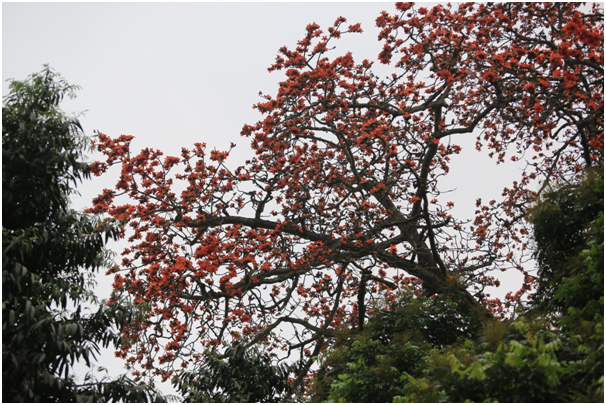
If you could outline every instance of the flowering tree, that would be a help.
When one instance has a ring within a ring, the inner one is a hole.
[[[294,386],[303,382],[315,357],[341,327],[360,331],[377,294],[390,299],[398,289],[413,289],[428,296],[458,289],[461,311],[499,317],[528,291],[533,278],[520,263],[527,252],[525,210],[536,194],[531,185],[552,183],[579,175],[588,166],[603,165],[603,13],[598,6],[582,8],[578,3],[530,4],[463,4],[457,8],[439,5],[430,10],[397,2],[395,15],[384,12],[376,19],[383,47],[377,60],[393,68],[393,74],[383,80],[373,73],[373,61],[355,62],[351,53],[331,58],[332,44],[345,34],[361,33],[360,24],[347,26],[343,17],[325,32],[312,23],[295,49],[282,48],[270,70],[286,74],[275,97],[268,95],[255,106],[265,118],[253,125],[244,125],[241,135],[250,139],[255,156],[237,168],[227,166],[228,151],[209,151],[199,142],[176,158],[148,148],[137,154],[130,151],[131,136],[109,137],[100,133],[96,145],[107,159],[92,166],[98,176],[117,163],[122,169],[115,190],[106,190],[94,200],[93,212],[104,213],[130,229],[120,269],[115,267],[114,306],[130,299],[137,309],[123,324],[124,343],[119,353],[129,363],[140,362],[146,376],[151,372],[169,378],[177,366],[185,367],[204,350],[216,350],[220,344],[237,340],[247,345],[266,344],[269,350],[300,351],[302,359]],[[470,225],[450,215],[454,204],[440,189],[440,178],[449,175],[449,158],[462,151],[456,142],[465,137],[475,137],[478,151],[484,149],[499,163],[507,159],[527,161],[526,168],[512,185],[504,185],[503,200],[485,204],[478,198],[475,218]],[[509,294],[504,302],[487,297],[483,288],[499,284],[492,270],[521,270],[526,276],[521,291]]]

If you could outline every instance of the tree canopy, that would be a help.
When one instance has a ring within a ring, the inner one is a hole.
[[[261,95],[265,99],[254,107],[265,117],[255,124],[243,126],[241,135],[250,140],[254,156],[239,166],[228,165],[229,151],[208,150],[203,142],[182,150],[180,156],[166,156],[150,147],[138,152],[130,151],[131,135],[112,138],[99,132],[96,147],[106,158],[91,167],[97,176],[117,164],[121,170],[115,189],[107,189],[95,199],[90,212],[103,214],[122,226],[122,234],[130,242],[115,273],[113,305],[128,301],[140,310],[120,327],[124,338],[120,353],[128,364],[140,363],[139,376],[170,378],[208,353],[222,354],[223,347],[264,345],[270,353],[300,354],[292,387],[303,388],[315,357],[345,329],[361,334],[376,308],[370,303],[380,298],[396,303],[399,290],[429,298],[439,296],[446,310],[454,300],[457,312],[479,322],[505,316],[525,298],[536,278],[523,263],[533,251],[528,244],[531,229],[524,218],[540,184],[546,187],[581,178],[586,168],[603,167],[603,14],[599,6],[583,6],[578,3],[523,3],[439,5],[431,9],[398,2],[394,13],[382,12],[377,19],[382,47],[376,60],[393,70],[385,79],[373,73],[374,60],[355,61],[351,53],[334,54],[340,36],[363,34],[359,24],[348,25],[342,17],[325,30],[311,23],[294,49],[283,46],[269,70],[285,74],[276,95]],[[503,199],[484,202],[477,198],[475,218],[469,223],[452,215],[453,204],[440,181],[450,174],[449,159],[462,151],[458,140],[470,137],[499,164],[507,159],[526,163],[513,184],[503,184]],[[498,286],[500,271],[522,271],[525,283],[502,301],[485,293],[485,287]]]
[[[117,234],[115,227],[91,215],[84,215],[68,208],[77,183],[91,175],[83,154],[90,146],[77,119],[66,115],[58,107],[65,96],[74,97],[77,86],[70,85],[47,66],[43,71],[33,74],[24,81],[10,81],[10,92],[4,99],[2,111],[2,184],[3,198],[2,241],[3,253],[2,276],[2,372],[3,400],[11,402],[70,402],[122,400],[129,401],[146,401],[157,397],[153,391],[124,377],[112,381],[89,378],[83,383],[76,382],[71,374],[76,361],[82,361],[89,365],[103,347],[117,344],[121,338],[114,331],[112,314],[103,306],[93,314],[82,306],[96,303],[92,290],[94,272],[107,264],[108,255],[103,245]]]

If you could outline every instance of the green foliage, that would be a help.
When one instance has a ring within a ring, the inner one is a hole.
[[[446,400],[454,402],[470,401],[477,402],[556,402],[561,400],[560,377],[567,372],[564,363],[559,361],[556,355],[563,345],[562,339],[558,334],[547,331],[533,332],[533,327],[520,320],[512,323],[510,332],[502,341],[494,352],[489,351],[483,352],[484,344],[461,350],[450,349],[440,355],[454,357],[450,368],[435,363],[429,364],[428,371],[433,381],[439,381]],[[460,361],[461,356],[474,361],[468,362]]]
[[[234,348],[229,348],[223,356],[219,356],[215,353],[208,353],[203,361],[198,363],[195,370],[191,372],[182,372],[178,379],[173,380],[173,385],[183,396],[186,402],[276,402],[285,400],[291,387],[288,378],[293,369],[284,365],[274,365],[268,354],[254,349],[246,349],[241,345]]]
[[[447,294],[430,297],[401,296],[398,301],[383,309],[376,312],[365,326],[364,332],[341,342],[325,357],[312,387],[312,401],[361,402],[391,402],[396,398],[408,398],[407,394],[413,386],[424,393],[429,388],[422,377],[432,348],[440,348],[459,343],[476,336],[481,325],[473,318],[458,309],[457,296]]]
[[[77,119],[66,116],[58,107],[65,96],[73,97],[78,87],[70,85],[46,66],[43,71],[32,75],[25,81],[11,81],[9,94],[4,98],[2,144],[3,219],[2,238],[3,253],[2,276],[2,306],[3,400],[18,402],[57,402],[99,400],[134,400],[145,401],[156,397],[152,390],[135,386],[123,378],[115,381],[90,381],[79,387],[70,375],[74,362],[83,360],[88,366],[101,348],[118,343],[118,336],[112,332],[112,315],[103,307],[93,314],[87,314],[83,304],[96,301],[92,292],[93,272],[104,266],[108,258],[104,245],[108,239],[116,236],[116,230],[94,218],[69,209],[69,199],[77,182],[88,176],[88,165],[83,162],[87,141]]]
[[[580,388],[583,393],[581,398],[589,398],[596,395],[603,397],[604,317],[604,191],[603,168],[589,171],[581,183],[566,186],[551,192],[537,206],[531,217],[534,227],[538,250],[537,256],[541,267],[541,275],[538,292],[534,297],[538,307],[558,314],[558,324],[578,346],[578,351],[582,352],[584,360],[577,367],[587,373],[585,381],[592,382],[586,393]],[[554,228],[551,221],[558,225],[565,223],[561,228]],[[560,245],[562,250],[554,253]]]
[[[458,313],[457,297],[448,292],[431,298],[402,298],[397,304],[378,309],[361,335],[339,338],[335,347],[326,352],[311,389],[312,400],[336,402],[604,402],[603,285],[603,233],[603,175],[590,173],[582,183],[550,192],[534,209],[531,216],[535,229],[541,280],[534,305],[516,320],[488,320],[480,325],[473,315]]]
[[[523,318],[506,324],[495,320],[490,327],[502,333],[501,341],[495,350],[489,350],[490,344],[484,339],[470,340],[440,349],[400,336],[385,344],[368,336],[354,338],[353,344],[337,348],[326,357],[313,385],[312,392],[314,401],[338,402],[558,402],[564,400],[599,401],[604,397],[598,386],[592,387],[588,378],[589,364],[582,346],[562,333],[552,331],[531,322],[527,322]],[[600,368],[593,371],[599,384]]]
[[[565,313],[567,309],[574,308],[583,313],[583,317],[591,320],[604,304],[598,304],[603,297],[603,174],[590,170],[582,183],[569,185],[548,192],[530,213],[529,218],[534,227],[534,235],[537,246],[537,256],[540,266],[540,279],[537,290],[533,297],[535,308]]]

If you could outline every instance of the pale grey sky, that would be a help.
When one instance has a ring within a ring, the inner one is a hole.
[[[231,141],[239,145],[229,160],[239,165],[249,156],[249,140],[240,138],[239,133],[244,124],[254,124],[261,117],[251,106],[260,100],[258,92],[275,94],[278,82],[284,78],[281,72],[268,73],[267,68],[274,62],[278,49],[285,45],[291,48],[303,37],[306,25],[316,21],[324,30],[340,16],[347,18],[350,24],[361,22],[364,33],[348,35],[336,42],[337,50],[332,56],[352,51],[355,60],[375,59],[381,50],[374,21],[382,10],[394,12],[394,3],[346,3],[2,3],[2,64],[3,96],[7,91],[6,79],[21,80],[47,63],[59,72],[68,82],[82,87],[77,99],[64,102],[62,107],[65,112],[87,112],[80,119],[86,134],[91,135],[95,129],[112,136],[127,134],[136,136],[131,148],[138,150],[148,146],[176,156],[182,146],[190,148],[194,142],[206,142],[210,148],[226,149]],[[487,199],[498,198],[505,184],[502,180],[522,165],[497,166],[483,154],[475,153],[473,137],[468,136],[463,155],[454,158],[448,188],[456,188],[451,198],[462,216],[471,218],[478,193]],[[98,178],[79,187],[82,197],[74,202],[77,208],[84,208],[104,188],[112,188],[116,179]],[[109,366],[112,374],[120,373],[121,362],[108,353],[101,363]],[[111,280],[101,276],[97,294],[103,299],[109,296]]]

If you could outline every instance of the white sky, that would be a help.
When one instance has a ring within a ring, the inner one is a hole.
[[[374,21],[382,10],[395,12],[394,3],[2,3],[2,66],[3,96],[7,93],[7,78],[22,80],[48,63],[70,83],[82,86],[77,99],[64,101],[61,108],[68,113],[86,112],[81,121],[87,136],[98,130],[113,137],[123,134],[135,135],[131,148],[136,151],[147,146],[160,149],[169,155],[178,155],[181,147],[190,148],[194,142],[206,142],[210,148],[227,149],[231,141],[239,145],[229,158],[235,167],[250,157],[249,140],[240,138],[239,133],[244,124],[255,124],[261,117],[251,106],[260,101],[258,93],[275,94],[278,82],[284,78],[281,72],[267,72],[281,46],[295,47],[304,34],[306,25],[315,21],[325,30],[340,16],[347,18],[349,24],[361,23],[364,33],[348,35],[336,42],[337,50],[331,57],[351,51],[355,60],[375,59],[381,49]],[[458,215],[471,219],[476,197],[498,199],[512,172],[522,165],[497,166],[483,154],[475,153],[473,136],[467,135],[468,142],[457,141],[464,146],[464,154],[454,158],[448,188],[456,188],[449,200],[455,201]],[[79,188],[82,198],[74,201],[75,208],[84,208],[104,188],[112,188],[116,180],[102,177],[86,183]],[[109,352],[100,361],[115,375],[121,372],[122,363]],[[102,275],[97,293],[100,298],[109,298],[111,280]],[[163,393],[173,393],[169,386],[162,386]]]

